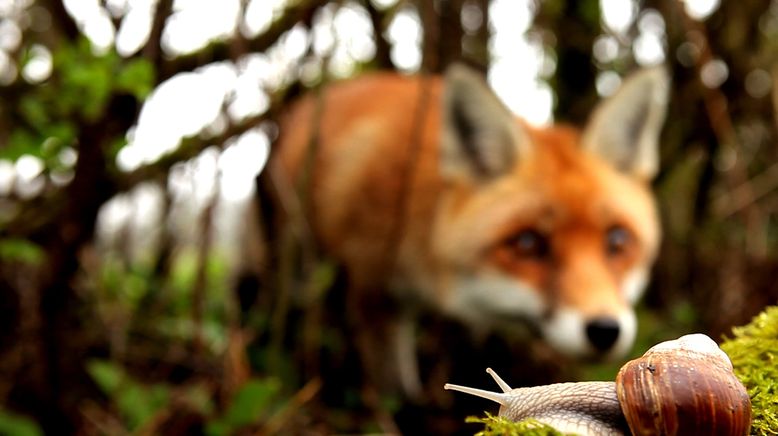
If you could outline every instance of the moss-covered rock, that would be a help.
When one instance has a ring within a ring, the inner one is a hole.
[[[771,306],[758,315],[747,325],[733,329],[732,337],[727,339],[721,344],[721,348],[729,355],[732,361],[736,375],[747,388],[751,399],[753,417],[751,435],[773,435],[778,434],[778,306]]]

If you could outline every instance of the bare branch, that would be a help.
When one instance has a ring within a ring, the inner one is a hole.
[[[155,11],[150,32],[148,41],[142,52],[143,56],[155,65],[160,65],[162,57],[161,41],[163,30],[168,18],[172,12],[173,0],[159,0]]]
[[[299,23],[305,23],[309,25],[316,10],[330,2],[326,0],[309,0],[300,2],[288,7],[280,17],[273,22],[269,29],[255,37],[250,39],[246,38],[238,33],[231,40],[215,42],[194,53],[178,57],[161,63],[159,74],[159,83],[182,71],[191,71],[203,65],[226,60],[235,60],[240,53],[265,51],[277,41],[279,37]],[[233,50],[236,45],[245,48],[239,51]]]
[[[229,127],[219,135],[207,137],[197,136],[185,138],[177,149],[154,162],[141,167],[128,173],[115,175],[118,192],[129,190],[141,182],[151,180],[165,180],[171,167],[177,163],[194,158],[209,146],[221,146],[230,138],[240,135],[257,126],[268,118],[267,113],[248,118],[239,123]]]
[[[396,6],[390,9],[382,11],[378,10],[371,1],[364,1],[363,5],[368,12],[374,31],[374,39],[376,46],[376,51],[374,61],[379,68],[390,69],[394,67],[390,56],[391,46],[384,34],[385,27],[391,17],[396,11]],[[398,2],[397,5],[403,4]]]

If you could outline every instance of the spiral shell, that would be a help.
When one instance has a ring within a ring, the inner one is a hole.
[[[617,394],[624,414],[633,435],[748,435],[751,422],[751,407],[748,392],[732,372],[732,365],[727,355],[707,335],[693,334],[659,344],[651,348],[641,357],[625,364],[618,373],[616,381]]]

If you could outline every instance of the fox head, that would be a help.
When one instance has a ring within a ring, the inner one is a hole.
[[[662,67],[645,69],[627,78],[617,93],[600,103],[583,129],[562,126],[534,129],[517,120],[490,90],[479,75],[459,65],[447,71],[443,98],[440,157],[440,173],[445,185],[435,220],[433,242],[441,279],[439,286],[443,308],[450,314],[480,326],[529,322],[558,352],[579,357],[592,356],[615,358],[630,350],[636,334],[636,319],[633,307],[644,291],[660,240],[660,227],[650,183],[658,168],[658,140],[665,116],[670,78]]]

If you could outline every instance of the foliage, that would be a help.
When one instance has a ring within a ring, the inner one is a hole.
[[[210,421],[206,428],[206,433],[210,436],[218,436],[234,434],[236,430],[267,419],[274,403],[278,398],[281,386],[279,380],[275,378],[267,379],[253,379],[248,381],[236,392],[229,405],[222,415]]]
[[[44,434],[40,429],[37,424],[29,419],[13,413],[0,409],[0,434],[18,436],[40,436]]]
[[[505,418],[491,415],[487,412],[486,417],[481,418],[477,417],[468,417],[466,422],[484,424],[485,429],[476,433],[476,436],[561,436],[565,435],[552,427],[532,419],[528,419],[517,422],[512,421]]]
[[[170,260],[170,270],[167,279],[160,281],[145,262],[127,263],[113,255],[102,258],[97,271],[90,271],[87,277],[94,280],[85,285],[91,288],[101,323],[111,332],[114,342],[123,343],[130,337],[148,336],[154,340],[174,347],[182,343],[191,343],[201,334],[203,349],[199,357],[212,366],[221,365],[220,360],[232,332],[225,318],[227,269],[223,256],[213,252],[203,262],[190,250],[183,250]],[[287,414],[290,403],[281,385],[287,383],[278,377],[250,378],[239,383],[223,402],[216,400],[223,386],[207,375],[194,376],[182,384],[149,380],[136,374],[122,362],[127,354],[122,345],[113,345],[118,355],[110,360],[93,360],[87,363],[87,372],[109,401],[105,414],[117,416],[114,425],[119,424],[122,432],[141,433],[155,430],[169,415],[183,406],[202,420],[202,431],[211,436],[229,435],[246,429],[259,428]],[[199,270],[205,270],[202,323],[198,327],[191,318],[194,302],[193,288],[197,285]],[[145,354],[153,352],[153,344],[143,346],[139,344],[134,348]]]
[[[0,148],[0,157],[14,160],[22,155],[27,154],[42,158],[48,169],[57,169],[62,165],[56,158],[64,147],[75,147],[80,121],[94,122],[105,114],[110,98],[117,94],[129,94],[141,102],[154,89],[155,67],[145,59],[123,59],[114,50],[101,54],[95,54],[89,41],[84,37],[71,44],[64,44],[53,53],[51,78],[33,88],[21,98],[18,109],[23,124],[17,125],[11,134],[7,145]]]
[[[732,338],[727,338],[720,347],[730,356],[737,376],[747,388],[751,397],[753,417],[751,435],[762,435],[778,434],[778,306],[771,306],[753,318],[751,322],[744,326],[732,328]]]
[[[110,361],[94,360],[88,363],[87,369],[93,379],[102,390],[114,403],[129,430],[135,430],[145,425],[166,407],[170,400],[170,388],[162,384],[146,385],[129,376],[119,365]]]
[[[213,399],[215,395],[212,389],[203,384],[191,383],[181,386],[176,386],[160,382],[155,383],[143,382],[129,375],[126,370],[116,363],[108,360],[94,360],[88,363],[88,370],[92,378],[109,400],[109,405],[117,411],[124,432],[139,433],[154,431],[160,417],[165,417],[173,407],[181,408],[183,402],[186,408],[199,415],[206,421],[204,432],[210,436],[232,435],[239,431],[256,427],[287,408],[288,401],[283,401],[280,381],[275,378],[251,378],[239,387],[228,401],[223,411],[219,412]],[[25,422],[0,415],[0,430],[5,426],[17,425],[20,429]]]
[[[17,261],[33,265],[38,265],[44,260],[44,254],[41,248],[32,242],[24,239],[12,238],[0,239],[0,261],[6,262]]]

